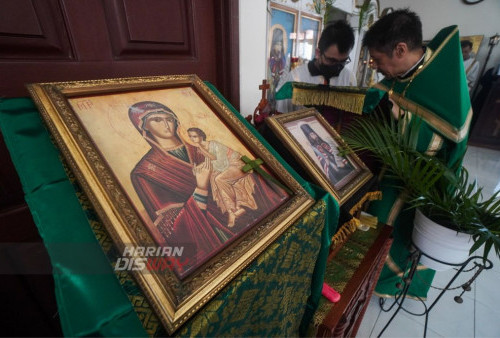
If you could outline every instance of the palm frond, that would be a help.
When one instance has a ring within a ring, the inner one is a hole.
[[[404,191],[407,195],[412,208],[420,208],[425,215],[437,223],[455,230],[472,234],[475,242],[471,249],[471,253],[484,245],[483,255],[485,259],[493,247],[496,254],[500,256],[500,191],[495,192],[490,198],[483,200],[483,188],[478,186],[477,181],[470,181],[470,176],[467,170],[461,167],[459,161],[456,166],[449,168],[440,159],[418,151],[417,147],[421,126],[423,122],[420,117],[408,114],[400,115],[397,120],[390,114],[379,111],[368,116],[364,116],[354,121],[343,134],[344,141],[355,151],[368,151],[383,165],[387,168],[386,176],[396,180],[393,186]]]

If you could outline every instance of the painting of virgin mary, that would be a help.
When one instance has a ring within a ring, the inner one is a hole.
[[[133,186],[153,223],[155,228],[162,236],[159,241],[170,246],[183,246],[189,249],[189,262],[176,270],[181,277],[191,270],[196,268],[218,252],[226,244],[234,240],[249,227],[257,222],[262,215],[273,209],[287,198],[286,193],[271,185],[254,173],[249,174],[255,184],[252,197],[257,205],[253,209],[246,206],[246,212],[235,220],[233,224],[228,224],[228,217],[216,203],[211,184],[211,177],[214,170],[211,158],[199,151],[197,147],[184,140],[178,133],[180,121],[177,115],[168,107],[158,102],[144,101],[133,104],[129,110],[129,118],[143,138],[151,147],[134,168],[130,175]]]

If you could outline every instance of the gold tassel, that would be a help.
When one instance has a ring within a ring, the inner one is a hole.
[[[293,90],[292,103],[295,105],[320,105],[329,106],[346,111],[358,114],[362,114],[364,104],[365,94],[361,93],[355,93],[338,91],[314,89],[307,89],[294,87]]]
[[[364,225],[368,226],[375,229],[377,228],[378,221],[378,217],[362,212],[359,218],[360,222]]]
[[[372,191],[374,192],[369,192],[364,195],[350,210],[349,212],[352,216],[353,215],[361,208],[366,201],[381,200],[382,198],[382,192],[380,191]]]
[[[339,230],[332,238],[332,243],[333,247],[334,247],[345,242],[348,236],[356,231],[358,226],[362,225],[361,224],[359,220],[355,218],[352,218],[352,219],[342,225]]]

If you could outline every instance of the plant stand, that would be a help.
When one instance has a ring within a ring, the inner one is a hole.
[[[481,272],[492,268],[494,264],[488,259],[484,260],[479,256],[472,256],[461,264],[453,264],[441,261],[430,256],[423,252],[412,243],[414,250],[410,256],[410,261],[411,265],[409,270],[402,278],[400,285],[401,291],[395,296],[394,301],[388,308],[384,307],[386,299],[382,298],[379,299],[379,305],[384,312],[389,312],[396,306],[396,310],[377,337],[380,337],[391,323],[401,309],[409,314],[417,316],[425,316],[424,332],[423,337],[426,337],[428,318],[429,313],[445,292],[461,288],[462,292],[453,299],[459,304],[463,302],[462,296],[465,292],[471,290],[471,285]],[[419,297],[416,298],[423,304],[425,310],[421,313],[414,313],[407,310],[403,307],[403,303],[406,298],[408,291],[420,260],[421,256],[425,256],[440,263],[452,266],[454,266],[457,271],[445,287],[441,291],[438,296],[428,308],[424,300]],[[450,286],[462,272],[469,272],[475,270],[473,276],[463,284],[455,287]]]

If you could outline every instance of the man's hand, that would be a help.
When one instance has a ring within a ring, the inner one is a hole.
[[[404,112],[396,102],[391,99],[389,99],[392,104],[392,113],[393,115],[396,120],[399,120],[400,117],[404,116]]]

